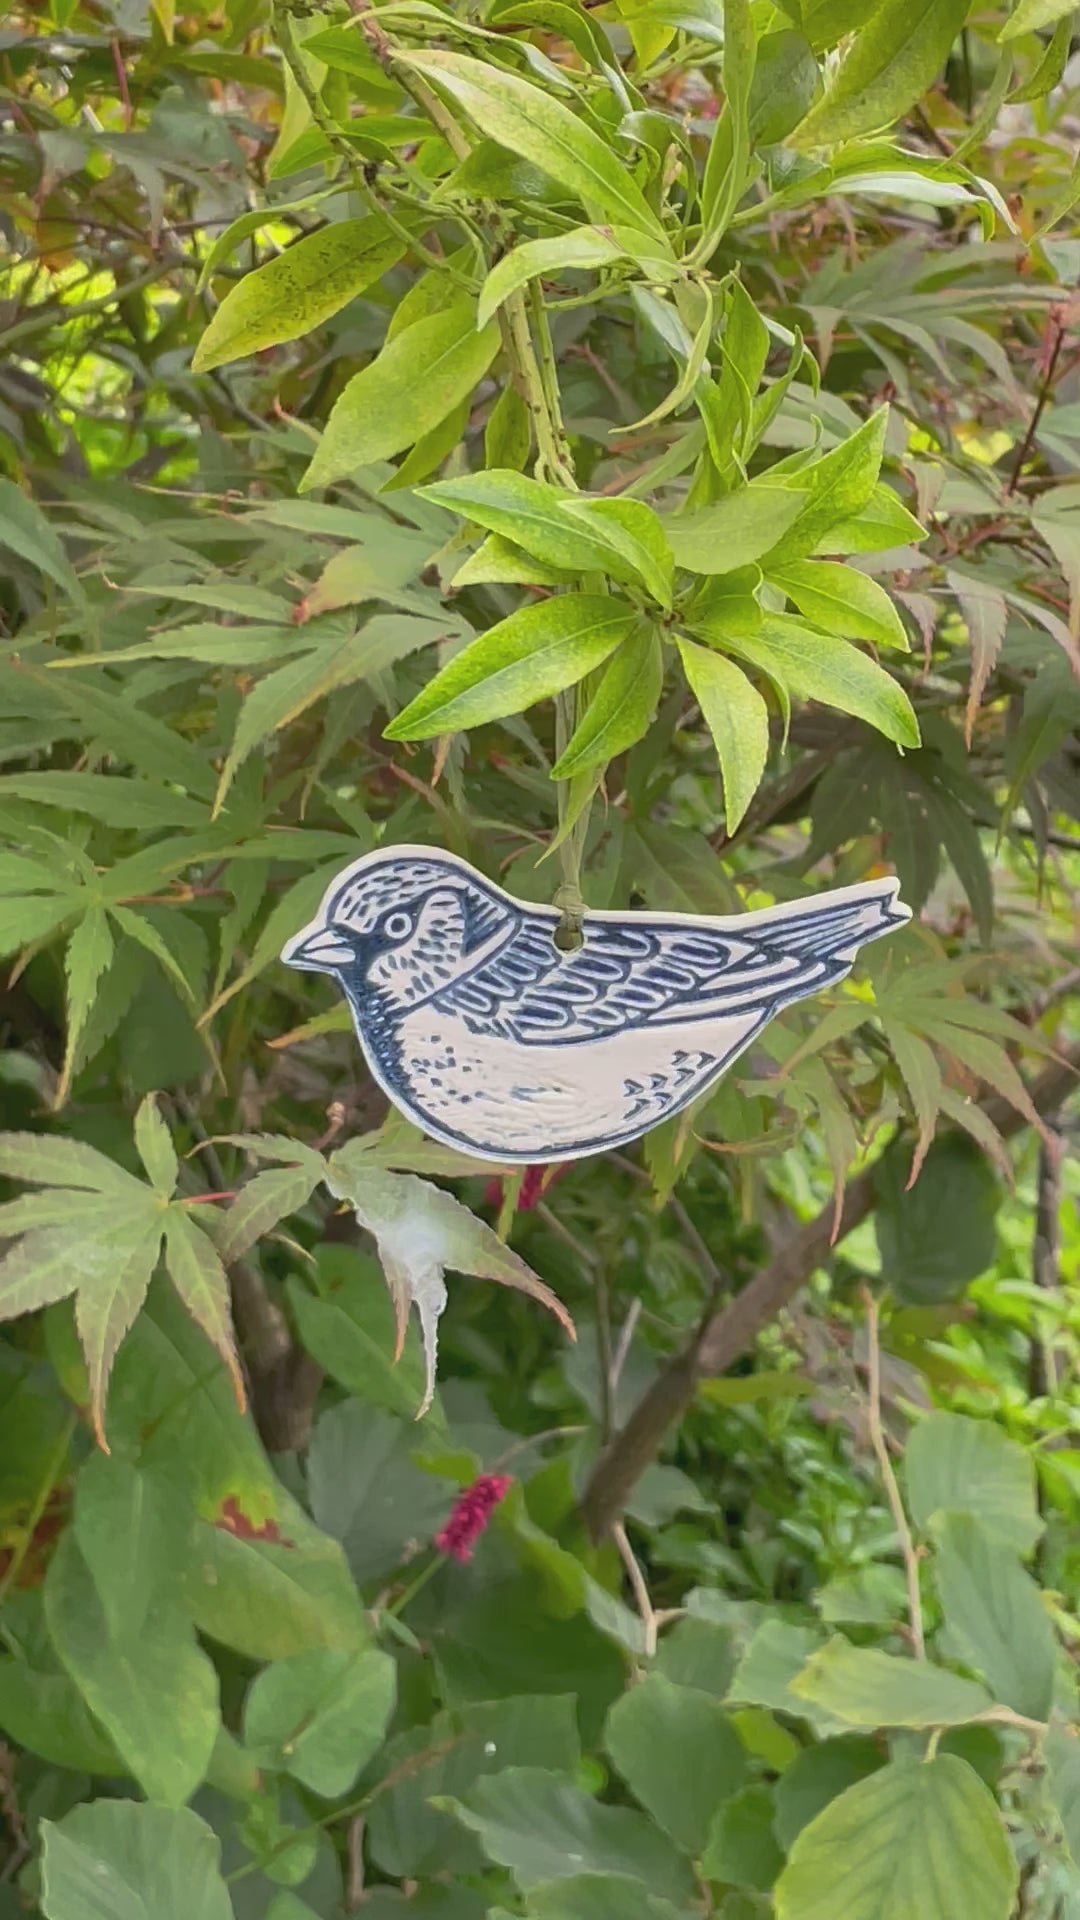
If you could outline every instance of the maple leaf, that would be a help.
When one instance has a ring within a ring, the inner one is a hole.
[[[9,1243],[0,1262],[0,1322],[74,1296],[76,1324],[88,1371],[91,1420],[97,1440],[105,1452],[104,1407],[109,1375],[119,1347],[138,1313],[163,1253],[165,1268],[189,1312],[214,1343],[231,1372],[241,1407],[244,1395],[231,1320],[227,1275],[212,1238],[175,1192],[178,1164],[169,1132],[150,1094],[139,1108],[134,1127],[135,1144],[150,1180],[145,1183],[85,1143],[46,1134],[12,1133],[0,1135],[0,1174],[37,1189],[0,1207],[0,1238]]]
[[[497,1281],[527,1294],[552,1310],[572,1339],[577,1337],[571,1317],[559,1299],[495,1233],[450,1194],[411,1174],[394,1173],[376,1165],[360,1143],[351,1143],[330,1156],[325,1179],[334,1196],[352,1206],[361,1225],[374,1236],[393,1304],[397,1327],[397,1358],[403,1347],[410,1308],[415,1305],[419,1317],[426,1364],[426,1390],[416,1418],[428,1410],[434,1395],[437,1354],[438,1322],[447,1300],[444,1274],[447,1269]]]

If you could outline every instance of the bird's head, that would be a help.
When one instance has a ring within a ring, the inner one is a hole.
[[[513,931],[517,918],[507,897],[491,887],[468,866],[450,856],[424,850],[399,848],[376,853],[355,864],[333,882],[315,919],[289,942],[280,957],[293,968],[335,974],[360,1015],[381,1011],[391,1016],[419,1004],[491,953]]]

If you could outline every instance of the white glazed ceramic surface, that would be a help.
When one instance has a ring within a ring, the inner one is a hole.
[[[288,943],[281,958],[292,967],[333,974],[346,994],[370,1070],[395,1106],[432,1137],[485,1160],[534,1164],[567,1160],[623,1145],[679,1111],[710,1087],[778,1010],[845,977],[860,946],[910,919],[891,877],[829,892],[807,901],[726,918],[635,911],[586,913],[583,946],[568,954],[554,944],[559,912],[517,900],[453,854],[425,847],[394,846],[366,855],[335,877],[314,920]]]

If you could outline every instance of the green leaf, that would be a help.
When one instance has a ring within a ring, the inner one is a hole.
[[[570,514],[566,509],[567,496],[560,489],[512,471],[486,471],[420,488],[421,497],[451,509],[531,554],[546,565],[572,575],[597,570],[613,571],[621,579],[635,581],[640,577],[639,566],[643,521],[630,523],[637,528],[634,560],[629,562],[621,554],[629,536],[622,527],[613,528],[596,517]],[[650,557],[654,567],[662,561],[662,548]],[[643,539],[653,545],[656,539],[647,530]],[[648,507],[643,513],[655,520]]]
[[[835,636],[909,650],[908,635],[888,594],[877,582],[854,567],[825,560],[804,560],[767,568],[770,582],[781,589],[813,626]]]
[[[333,1799],[350,1792],[360,1771],[381,1747],[396,1697],[396,1666],[391,1656],[371,1648],[355,1651],[325,1649],[307,1652],[266,1667],[251,1684],[244,1706],[244,1742],[260,1767],[285,1772],[322,1798]]]
[[[80,1141],[46,1133],[9,1132],[0,1134],[0,1175],[27,1184],[70,1188],[112,1196],[129,1204],[147,1197],[143,1183],[96,1149]]]
[[[9,479],[0,478],[0,545],[49,579],[64,592],[80,602],[85,600],[85,592],[68,559],[61,542],[38,505]]]
[[[414,1333],[409,1334],[400,1359],[395,1361],[395,1329],[393,1308],[376,1263],[357,1250],[330,1244],[315,1250],[320,1293],[313,1295],[299,1279],[288,1282],[289,1303],[305,1348],[346,1391],[366,1402],[412,1420],[424,1393],[424,1360]]]
[[[696,512],[682,514],[663,523],[676,564],[698,574],[715,575],[733,572],[775,550],[785,534],[800,518],[807,495],[763,480],[753,482]]]
[[[1037,1584],[1020,1564],[1013,1550],[994,1539],[970,1513],[945,1513],[936,1531],[934,1570],[950,1645],[957,1647],[964,1661],[983,1675],[997,1700],[1031,1719],[1047,1720],[1052,1703],[1057,1652],[1055,1636]]]
[[[318,1419],[308,1454],[308,1481],[312,1510],[317,1522],[343,1546],[353,1580],[363,1585],[383,1578],[408,1557],[411,1543],[429,1539],[447,1520],[458,1488],[417,1466],[413,1454],[422,1443],[425,1430],[416,1428],[415,1401],[406,1421],[351,1399],[331,1408]]]
[[[460,1797],[480,1778],[524,1763],[572,1775],[582,1762],[573,1695],[567,1694],[513,1696],[468,1704],[439,1712],[432,1719],[395,1736],[379,1759],[384,1788],[373,1802],[368,1819],[368,1838],[372,1856],[383,1871],[399,1880],[434,1875],[475,1875],[483,1871],[483,1854],[475,1837],[431,1803],[445,1795]]]
[[[577,573],[557,568],[534,557],[499,534],[488,534],[477,549],[454,574],[451,584],[455,590],[466,585],[493,584],[576,585]]]
[[[406,245],[377,215],[324,227],[293,242],[284,252],[243,277],[227,294],[198,343],[192,361],[193,373],[204,372],[280,343],[292,341],[315,329],[375,282],[402,258]]]
[[[979,1718],[994,1703],[984,1688],[945,1669],[926,1663],[891,1655],[874,1648],[856,1647],[838,1635],[813,1656],[792,1683],[793,1694],[822,1708],[837,1719],[853,1726],[927,1728],[959,1724]]]
[[[765,1619],[755,1632],[734,1673],[728,1693],[729,1702],[765,1707],[792,1717],[806,1719],[821,1733],[838,1731],[843,1723],[793,1689],[793,1683],[804,1670],[811,1655],[823,1645],[820,1632],[773,1617]]]
[[[0,1728],[20,1747],[59,1768],[106,1776],[122,1776],[126,1770],[108,1739],[86,1706],[72,1679],[56,1665],[56,1671],[44,1671],[22,1659],[0,1659]]]
[[[331,641],[280,668],[258,682],[241,709],[232,743],[221,773],[214,811],[219,812],[241,765],[262,742],[294,721],[313,704],[342,687],[370,678],[418,648],[446,637],[452,624],[397,614],[370,618],[360,630]]]
[[[785,1851],[789,1851],[798,1835],[827,1806],[849,1787],[877,1772],[886,1764],[886,1757],[879,1744],[869,1737],[846,1735],[815,1744],[803,1749],[781,1776],[775,1788],[776,1807],[774,1824],[777,1837]]]
[[[810,555],[837,524],[855,517],[869,505],[878,481],[888,422],[888,406],[882,406],[849,438],[809,466],[801,467],[793,477],[792,486],[805,496],[800,512],[769,552],[763,564],[768,572],[778,565]]]
[[[131,1920],[227,1920],[233,1920],[233,1909],[220,1870],[220,1842],[210,1828],[189,1809],[169,1809],[128,1800],[100,1800],[74,1807],[60,1822],[42,1821],[42,1910],[47,1920]]]
[[[466,399],[487,371],[499,347],[499,329],[492,323],[477,331],[473,302],[459,298],[394,336],[369,365],[350,380],[333,407],[315,455],[300,482],[300,492],[328,486],[360,469],[399,453],[433,431],[460,402]]]
[[[269,1233],[281,1220],[304,1207],[321,1178],[322,1169],[305,1164],[263,1170],[247,1182],[229,1208],[216,1242],[222,1261],[227,1265],[240,1258],[265,1234]]]
[[[853,519],[843,518],[823,535],[813,550],[819,554],[853,554],[888,550],[926,539],[926,531],[906,508],[888,484],[878,480],[867,505]]]
[[[901,1758],[845,1791],[800,1833],[774,1891],[777,1920],[911,1920],[974,1920],[1009,1920],[1019,1873],[993,1795],[970,1766],[952,1755],[939,1754],[932,1760]]]
[[[623,1874],[639,1881],[648,1891],[680,1903],[690,1901],[695,1885],[688,1864],[653,1824],[629,1808],[600,1805],[560,1774],[533,1767],[514,1767],[480,1780],[464,1798],[450,1801],[445,1808],[478,1835],[489,1859],[510,1869],[516,1881],[527,1892],[538,1883],[587,1871]]]
[[[742,1785],[747,1771],[745,1751],[729,1717],[714,1697],[693,1687],[681,1686],[654,1672],[624,1694],[609,1714],[605,1734],[606,1749],[638,1802],[681,1849],[695,1856],[702,1851],[719,1804]]]
[[[433,51],[398,55],[402,63],[435,83],[463,108],[482,133],[542,170],[611,220],[652,235],[663,233],[659,221],[646,202],[625,162],[609,143],[559,101],[511,73],[455,53]]]
[[[686,677],[717,748],[724,793],[726,832],[732,835],[744,817],[764,773],[769,747],[768,711],[764,700],[741,670],[718,653],[681,637],[676,640]]]
[[[565,594],[519,610],[478,638],[448,664],[385,730],[384,737],[395,740],[424,739],[477,726],[521,711],[573,685],[600,664],[630,632],[637,616],[625,602],[603,595]]]
[[[885,1278],[900,1299],[910,1304],[930,1304],[959,1297],[965,1288],[993,1265],[997,1244],[996,1218],[1002,1196],[1000,1185],[984,1155],[967,1139],[950,1132],[932,1142],[918,1178],[910,1189],[906,1150],[891,1146],[875,1170],[875,1186],[878,1202],[873,1220]]]
[[[239,1405],[244,1405],[244,1390],[232,1324],[228,1281],[219,1255],[210,1237],[186,1212],[174,1206],[165,1217],[165,1263],[170,1278],[187,1310],[207,1335],[225,1362],[232,1376]]]
[[[765,1890],[772,1886],[783,1863],[783,1856],[774,1834],[775,1803],[772,1788],[760,1784],[746,1787],[726,1801],[716,1814],[702,1861],[702,1871],[707,1879],[746,1888]]]
[[[646,503],[630,500],[569,496],[562,500],[562,511],[586,526],[606,552],[606,567],[615,577],[632,583],[637,579],[644,583],[652,597],[665,609],[671,608],[673,557],[660,519]]]
[[[112,961],[115,946],[103,907],[90,906],[76,926],[69,941],[65,958],[65,970],[67,978],[67,1029],[64,1062],[56,1098],[56,1105],[62,1105],[66,1100],[78,1047],[96,997],[101,979]]]
[[[968,16],[970,0],[884,0],[867,19],[824,99],[801,124],[796,144],[801,147],[845,141],[890,124],[926,93],[941,70]]]
[[[991,1537],[1022,1555],[1030,1552],[1044,1530],[1036,1495],[1036,1475],[1031,1457],[992,1422],[936,1410],[920,1419],[908,1442],[905,1457],[905,1476],[909,1505],[914,1523],[923,1533],[934,1528],[937,1516],[948,1512],[967,1513],[977,1520]]]
[[[759,40],[749,103],[749,126],[751,138],[756,144],[773,144],[784,140],[801,122],[809,110],[820,87],[819,69],[808,41],[800,32],[783,30],[767,34]]]
[[[998,37],[1000,41],[1007,42],[1029,32],[1036,32],[1069,17],[1075,10],[1076,0],[1020,0],[1001,28]]]
[[[615,240],[611,229],[583,226],[554,237],[525,242],[503,257],[489,273],[480,294],[476,324],[483,325],[494,315],[509,296],[534,278],[543,276],[554,278],[567,271],[598,269],[623,257],[623,250]]]
[[[866,721],[900,746],[917,747],[920,743],[919,725],[906,691],[886,672],[851,643],[818,632],[785,615],[766,617],[757,631],[737,638],[725,632],[722,644],[769,675],[794,696],[817,701]]]
[[[86,1461],[79,1474],[75,1497],[74,1537],[97,1592],[110,1637],[117,1642],[138,1637],[151,1607],[162,1591],[174,1585],[189,1549],[189,1517],[173,1486],[161,1475],[141,1470],[129,1461],[109,1457],[99,1452]]]
[[[529,1900],[530,1920],[617,1920],[656,1920],[681,1920],[679,1911],[667,1901],[657,1898],[629,1876],[607,1873],[585,1873],[540,1883],[531,1889]]]
[[[72,1533],[64,1534],[48,1568],[44,1600],[51,1638],[62,1662],[129,1769],[150,1798],[181,1807],[204,1778],[220,1725],[217,1672],[197,1644],[191,1624],[172,1589],[163,1589],[151,1602],[137,1636],[112,1630],[101,1594]]]
[[[614,652],[590,701],[566,748],[552,767],[552,778],[567,779],[605,765],[616,755],[631,747],[646,733],[660,699],[663,682],[663,661],[660,640],[654,628],[640,621]]]
[[[172,1197],[178,1177],[179,1163],[169,1130],[161,1115],[154,1095],[147,1095],[138,1108],[134,1124],[134,1139],[136,1148],[152,1186],[166,1199]]]

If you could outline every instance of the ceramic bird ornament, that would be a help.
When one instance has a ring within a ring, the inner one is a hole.
[[[811,900],[728,917],[633,911],[588,911],[579,948],[565,952],[555,943],[558,910],[517,900],[455,855],[426,847],[396,846],[369,853],[336,876],[314,921],[288,942],[281,957],[291,967],[332,974],[342,986],[371,1072],[393,1104],[432,1138],[487,1161],[534,1164],[567,1160],[622,1146],[683,1109],[711,1086],[779,1010],[844,978],[861,946],[909,920],[894,878],[879,879],[821,894]]]

